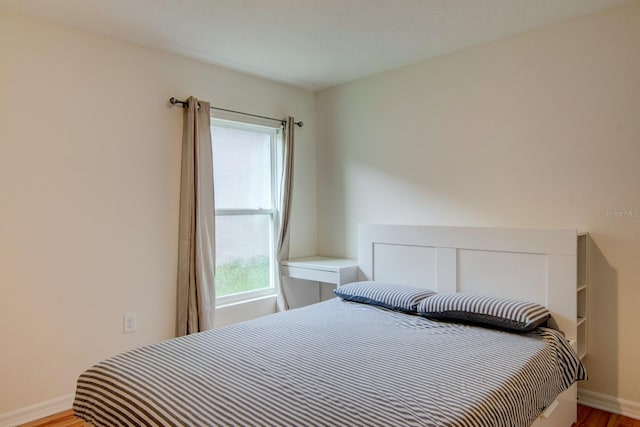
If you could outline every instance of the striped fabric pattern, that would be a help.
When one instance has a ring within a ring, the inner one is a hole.
[[[435,292],[427,289],[401,285],[387,282],[373,281],[361,281],[343,285],[335,290],[335,294],[339,297],[345,300],[381,306],[389,309],[415,313],[418,305],[423,299],[435,294]]]
[[[459,294],[440,294],[422,301],[418,307],[418,314],[433,318],[457,320],[483,324],[520,331],[530,331],[546,322],[550,315],[548,309],[538,304],[516,300],[490,296]]]
[[[333,299],[319,304],[136,349],[103,361],[84,372],[78,379],[74,407],[77,416],[98,426],[380,426],[526,427],[570,384],[585,377],[582,367],[574,352],[555,331],[542,329],[522,334],[438,321],[373,306]]]

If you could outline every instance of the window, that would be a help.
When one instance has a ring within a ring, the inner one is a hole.
[[[275,258],[276,180],[276,139],[280,133],[279,129],[217,119],[211,119],[214,174],[214,193],[216,213],[216,292],[218,305],[275,293]]]

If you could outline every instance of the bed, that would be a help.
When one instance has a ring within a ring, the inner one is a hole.
[[[548,307],[564,336],[550,328],[537,328],[524,334],[458,322],[442,321],[373,305],[336,299],[247,322],[143,347],[102,361],[79,376],[74,407],[76,415],[94,425],[162,425],[173,426],[248,425],[477,426],[570,426],[576,417],[575,381],[585,374],[568,342],[575,339],[576,232],[555,231],[376,225],[359,226],[358,260],[361,278],[431,289],[440,293],[484,294],[528,300]]]

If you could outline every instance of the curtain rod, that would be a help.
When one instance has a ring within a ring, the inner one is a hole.
[[[248,113],[227,109],[216,107],[210,106],[210,110],[216,110],[228,112],[254,117],[270,120],[277,121],[284,125],[286,122],[286,120],[273,118],[254,114]],[[183,107],[187,107],[189,102],[180,100],[174,97],[169,98],[169,103],[172,105],[180,104]],[[299,127],[303,127],[303,122],[299,121],[294,123]]]

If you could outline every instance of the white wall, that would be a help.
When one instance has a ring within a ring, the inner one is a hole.
[[[590,231],[596,245],[591,254],[592,262],[590,298],[590,349],[586,361],[590,380],[581,387],[640,403],[640,329],[640,310],[636,307],[640,298],[640,217],[640,182],[640,2],[633,3],[578,20],[486,44],[323,91],[317,94],[319,253],[355,257],[357,223],[384,223],[547,228],[573,228]],[[606,210],[630,210],[632,216],[612,217],[602,213]]]
[[[0,268],[0,414],[73,393],[77,375],[93,363],[127,349],[174,336],[179,186],[182,110],[166,106],[168,97],[193,95],[223,107],[276,117],[292,115],[306,124],[297,132],[295,185],[292,218],[291,256],[313,255],[316,248],[315,113],[314,96],[307,91],[234,72],[146,48],[5,13],[0,13]],[[217,321],[222,325],[265,313],[264,307],[234,307],[220,311]],[[126,312],[137,312],[138,332],[122,334],[122,315]]]

